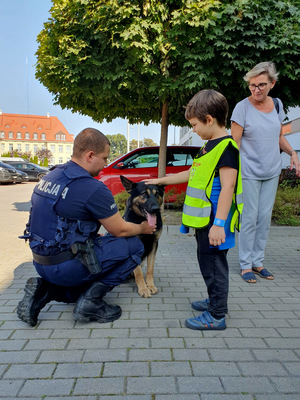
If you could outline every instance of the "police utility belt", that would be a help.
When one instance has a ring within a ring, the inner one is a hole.
[[[94,243],[92,239],[87,239],[85,243],[76,242],[72,244],[70,250],[63,251],[56,255],[50,255],[46,256],[37,254],[32,251],[34,261],[40,264],[48,266],[53,265],[59,264],[76,258],[88,269],[91,274],[98,274],[103,270],[97,258],[94,248]]]

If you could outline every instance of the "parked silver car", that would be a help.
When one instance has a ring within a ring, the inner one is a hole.
[[[28,174],[22,171],[18,170],[16,170],[17,172],[17,178],[16,183],[20,183],[27,182],[29,181],[29,177]]]
[[[0,182],[3,183],[14,183],[16,182],[18,178],[18,174],[15,168],[9,165],[2,162],[0,162]]]

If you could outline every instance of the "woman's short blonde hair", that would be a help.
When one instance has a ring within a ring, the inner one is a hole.
[[[259,75],[265,73],[268,75],[270,81],[272,82],[277,80],[279,74],[277,71],[275,66],[273,62],[262,62],[258,64],[253,68],[244,76],[244,80],[248,83],[250,79]]]

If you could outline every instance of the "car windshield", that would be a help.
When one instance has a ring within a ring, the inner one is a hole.
[[[0,162],[0,167],[12,170],[15,170],[15,168],[10,165],[6,164],[7,163]]]
[[[147,150],[147,151],[143,150],[136,153],[123,160],[124,166],[126,168],[140,168],[157,167],[159,155],[158,154],[158,150],[153,149],[152,151]]]

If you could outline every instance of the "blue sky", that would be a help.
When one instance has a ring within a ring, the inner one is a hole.
[[[38,45],[36,39],[38,34],[43,28],[43,23],[49,19],[49,11],[52,5],[51,0],[0,0],[0,24],[1,28],[0,43],[0,109],[5,113],[45,115],[49,112],[51,116],[57,116],[71,134],[75,135],[88,126],[99,129],[105,134],[124,134],[127,138],[127,120],[117,119],[110,123],[104,122],[100,124],[94,121],[89,117],[80,115],[53,105],[53,97],[44,86],[35,79],[35,67],[36,59],[35,55]],[[158,144],[160,139],[160,124],[151,124],[147,126],[140,125],[140,139],[151,138]],[[133,124],[130,128],[130,140],[138,138],[138,126]],[[174,128],[172,125],[169,129],[169,144],[174,143]],[[180,140],[178,126],[175,130],[176,141]],[[28,59],[28,67],[25,66]]]
[[[88,126],[99,129],[105,134],[124,134],[127,138],[127,120],[117,119],[110,123],[104,122],[100,124],[95,122],[89,117],[80,115],[53,105],[53,97],[44,86],[35,79],[35,67],[36,59],[35,55],[38,45],[36,41],[37,35],[43,28],[43,23],[47,21],[52,4],[51,0],[0,0],[0,24],[1,28],[0,45],[0,109],[5,113],[44,115],[48,112],[53,116],[57,116],[71,134],[75,135]],[[159,145],[160,129],[160,124],[152,124],[148,126],[140,125],[140,138],[151,138]],[[174,136],[177,143],[179,139],[179,128],[169,127],[169,144],[174,143]],[[138,138],[137,124],[130,128],[130,140]],[[292,110],[289,114],[290,119],[300,117],[300,108]]]

